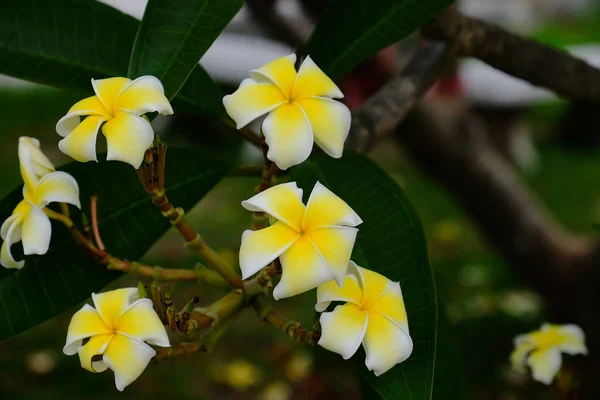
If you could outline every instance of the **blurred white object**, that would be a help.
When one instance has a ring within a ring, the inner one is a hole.
[[[555,17],[564,17],[581,15],[584,12],[593,4],[595,0],[459,0],[459,7],[460,11],[470,16],[476,17],[490,22],[511,29],[527,32],[536,27],[543,21]]]

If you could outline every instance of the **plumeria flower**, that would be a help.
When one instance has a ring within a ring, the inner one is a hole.
[[[11,216],[6,219],[0,228],[0,234],[4,241],[0,253],[0,264],[6,268],[21,269],[24,265],[24,260],[16,261],[11,252],[11,245],[22,240],[25,255],[38,254],[45,254],[48,250],[51,237],[51,224],[49,218],[46,214],[52,212],[45,208],[50,202],[61,202],[71,204],[80,208],[79,191],[77,183],[73,177],[65,172],[55,171],[52,164],[39,148],[39,141],[32,138],[22,137],[19,141],[18,153],[22,177],[24,181],[23,194],[24,199],[14,209]]]
[[[366,353],[366,366],[378,376],[386,372],[397,364],[406,360],[412,353],[413,343],[410,337],[406,311],[399,282],[393,282],[381,275],[350,262],[349,272],[341,289],[335,281],[328,281],[317,288],[317,303],[314,310],[324,312],[332,302],[343,302],[347,304],[337,305],[333,311],[321,313],[320,320],[322,332],[318,344],[328,350],[338,353],[345,359],[352,357],[362,343]]]
[[[97,133],[101,126],[107,141],[107,160],[119,160],[130,164],[135,168],[139,168],[143,160],[145,151],[151,146],[155,135],[150,124],[143,114],[155,111],[165,115],[173,113],[173,109],[165,96],[162,84],[155,76],[143,76],[133,80],[120,77],[96,80],[92,79],[92,85],[96,95],[83,99],[71,107],[67,114],[58,121],[56,128],[58,134],[64,137],[59,143],[59,150],[80,162],[97,161],[96,148]]]
[[[317,287],[321,283],[334,279],[341,285],[344,281],[358,229],[354,227],[363,222],[350,206],[320,183],[316,183],[306,206],[302,202],[302,191],[294,182],[275,186],[266,190],[243,202],[242,206],[250,211],[267,213],[274,222],[267,228],[256,231],[247,230],[243,233],[240,254],[240,263],[243,279],[248,278],[279,257],[282,268],[282,276],[273,293],[275,299],[293,296]]]
[[[283,170],[303,162],[309,157],[313,146],[313,139],[330,156],[337,158],[342,156],[344,142],[349,132],[351,117],[350,111],[344,104],[333,99],[342,98],[343,94],[333,82],[314,62],[310,57],[306,58],[297,73],[295,69],[296,55],[292,54],[271,62],[260,68],[249,72],[249,78],[242,81],[239,88],[232,94],[224,97],[223,102],[227,112],[236,123],[239,129],[261,116],[268,114],[262,125],[262,131],[269,148],[266,156]]]
[[[49,173],[54,171],[55,167],[45,154],[40,149],[40,143],[38,139],[29,137],[19,137],[19,143],[18,152],[20,160],[27,158],[31,164],[25,164],[21,163],[21,169],[25,166],[29,169],[27,173],[21,173],[24,177],[33,175],[38,179]],[[23,153],[25,152],[29,153],[26,155]]]
[[[573,324],[563,325],[544,324],[539,330],[531,332],[527,334],[517,336],[514,341],[515,348],[510,357],[513,368],[518,371],[525,372],[525,364],[531,368],[534,379],[547,385],[551,384],[561,367],[562,361],[561,352],[572,355],[581,354],[587,354],[587,350],[584,333],[581,328]]]
[[[138,299],[138,290],[134,288],[123,288],[100,294],[92,294],[94,307],[86,304],[74,314],[70,323],[63,352],[67,355],[78,354],[83,368],[91,372],[99,373],[109,368],[114,372],[117,390],[121,391],[140,376],[152,358],[156,355],[156,351],[144,342],[163,347],[170,347],[168,335],[153,307],[151,299]]]

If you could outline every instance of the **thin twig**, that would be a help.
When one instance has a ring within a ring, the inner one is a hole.
[[[97,196],[93,195],[90,199],[91,207],[91,219],[93,232],[97,247],[100,251],[104,251],[105,247],[103,243],[100,235],[98,223],[97,208]]]

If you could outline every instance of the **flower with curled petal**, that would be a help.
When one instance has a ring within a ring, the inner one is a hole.
[[[109,368],[114,372],[117,390],[121,391],[140,376],[150,361],[157,352],[144,342],[163,347],[170,347],[168,335],[154,308],[150,299],[138,299],[138,290],[134,288],[123,288],[99,294],[92,294],[94,307],[86,304],[74,314],[70,323],[63,352],[67,355],[78,354],[82,367],[91,372],[102,372]],[[84,340],[89,338],[85,344]]]
[[[0,228],[0,235],[4,241],[0,251],[0,264],[6,268],[21,269],[24,265],[24,261],[16,261],[12,255],[10,246],[22,240],[25,255],[38,254],[45,254],[48,250],[51,237],[51,225],[49,217],[45,214],[51,212],[45,208],[50,202],[60,202],[72,204],[80,208],[79,189],[76,181],[72,176],[64,172],[54,171],[54,166],[41,151],[37,139],[22,137],[19,141],[18,152],[21,174],[24,181],[23,194],[24,200],[18,203],[11,215],[4,222]]]
[[[515,348],[510,357],[511,363],[514,369],[521,372],[525,371],[525,364],[531,368],[533,377],[536,380],[547,385],[551,384],[561,367],[562,361],[561,352],[572,355],[581,354],[587,354],[587,350],[584,333],[578,326],[571,324],[563,325],[543,324],[540,330],[517,336],[514,341]]]
[[[118,160],[131,164],[135,169],[140,167],[145,152],[151,145],[154,138],[154,132],[150,124],[143,114],[151,112],[158,112],[165,115],[173,114],[172,108],[164,93],[163,84],[154,76],[143,76],[133,80],[120,77],[96,80],[91,79],[95,95],[81,100],[71,107],[66,115],[59,120],[56,126],[57,133],[65,138],[59,142],[59,150],[80,162],[97,161],[96,148],[97,133],[101,126],[107,141],[107,160]]]
[[[266,190],[243,202],[242,206],[250,211],[267,213],[274,221],[270,227],[256,231],[247,230],[243,233],[239,257],[243,278],[246,279],[279,257],[282,268],[282,277],[272,293],[275,299],[293,296],[317,287],[321,283],[334,279],[342,285],[358,230],[354,227],[363,222],[350,206],[320,183],[316,183],[305,207],[302,201],[302,190],[293,182],[275,186]]]
[[[276,60],[249,72],[250,78],[244,80],[233,94],[224,97],[223,103],[228,113],[236,123],[238,130],[262,115],[268,114],[262,125],[262,129],[268,148],[267,157],[283,170],[303,162],[309,157],[313,146],[313,140],[330,156],[337,158],[342,156],[344,142],[349,132],[351,117],[350,111],[342,102],[332,100],[342,98],[343,94],[333,82],[314,62],[310,57],[306,58],[297,73],[295,69],[296,55],[292,54]]]
[[[378,376],[386,372],[397,364],[406,360],[412,353],[413,343],[410,337],[406,311],[399,282],[393,282],[380,274],[358,266],[351,261],[343,287],[339,287],[335,281],[326,282],[318,287],[315,311],[324,312],[332,302],[343,302],[347,304],[337,305],[333,311],[321,313],[320,320],[322,332],[318,345],[339,354],[345,359],[351,358],[362,343],[366,353],[366,366]]]

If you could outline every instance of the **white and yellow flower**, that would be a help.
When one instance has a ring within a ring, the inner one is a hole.
[[[282,268],[282,276],[273,293],[275,299],[293,296],[317,287],[321,283],[334,279],[341,284],[343,283],[358,229],[354,227],[363,222],[350,206],[320,183],[316,183],[306,206],[302,203],[302,190],[293,182],[275,186],[243,202],[242,206],[250,211],[267,213],[274,222],[270,227],[256,231],[247,230],[243,233],[240,254],[240,265],[244,280],[279,257]]]
[[[45,208],[50,202],[61,202],[71,204],[80,208],[78,184],[72,176],[64,172],[54,171],[54,166],[39,149],[39,141],[32,138],[22,137],[19,141],[19,147],[18,151],[21,173],[24,181],[23,194],[24,199],[14,209],[11,216],[6,219],[0,228],[0,234],[4,241],[0,253],[0,264],[6,268],[14,268],[19,269],[23,267],[24,261],[16,261],[12,255],[10,246],[22,240],[25,255],[38,254],[45,254],[48,250],[51,237],[51,223],[46,213],[51,212]]]
[[[157,112],[166,115],[174,112],[165,94],[162,84],[155,76],[143,76],[133,80],[120,77],[96,80],[92,79],[92,85],[96,95],[83,99],[72,106],[66,115],[59,120],[56,126],[57,133],[65,138],[59,142],[59,150],[80,162],[97,161],[96,148],[97,133],[101,126],[107,141],[107,160],[119,160],[130,164],[135,168],[139,168],[145,152],[152,144],[154,137],[154,132],[148,120],[141,116],[146,113]]]
[[[83,368],[91,372],[102,372],[109,368],[114,372],[117,390],[121,391],[140,376],[150,361],[157,352],[144,342],[163,347],[170,347],[168,335],[162,323],[153,308],[152,302],[148,299],[139,299],[137,288],[124,288],[100,294],[91,294],[95,308],[87,304],[74,314],[70,323],[63,352],[67,355],[78,354]]]
[[[413,343],[409,333],[407,316],[400,285],[375,272],[362,268],[351,262],[343,287],[341,287],[334,281],[326,282],[317,288],[317,303],[314,310],[324,312],[332,302],[345,302],[346,304],[336,306],[333,311],[321,314],[320,321],[322,332],[318,344],[328,350],[338,353],[345,359],[352,357],[362,343],[366,353],[366,366],[378,376],[386,372],[397,364],[406,360],[412,353]]]
[[[228,113],[236,123],[238,130],[262,115],[268,114],[262,125],[262,131],[269,148],[266,156],[283,170],[303,162],[309,157],[313,146],[313,140],[330,156],[337,158],[342,156],[344,142],[349,132],[351,117],[350,111],[344,104],[333,99],[342,98],[343,94],[333,82],[314,62],[310,57],[306,58],[297,73],[295,69],[296,55],[292,54],[271,62],[258,69],[249,72],[250,78],[244,80],[233,94],[224,97],[223,103]]]
[[[561,367],[562,361],[561,352],[572,355],[581,354],[587,354],[587,350],[584,333],[581,328],[573,324],[563,325],[544,324],[539,330],[531,332],[527,334],[517,336],[514,341],[515,348],[510,357],[511,363],[514,369],[524,373],[526,364],[531,368],[534,379],[547,385],[551,384]]]

